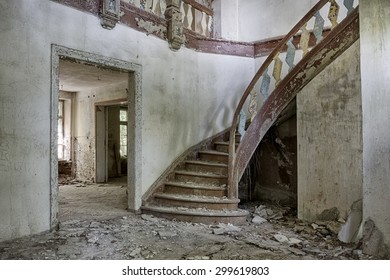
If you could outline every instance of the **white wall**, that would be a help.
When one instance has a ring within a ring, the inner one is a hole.
[[[185,49],[175,52],[169,50],[167,42],[135,31],[121,25],[110,31],[102,28],[98,17],[45,0],[18,0],[12,1],[0,0],[0,40],[1,44],[0,63],[0,240],[8,239],[48,230],[50,222],[50,112],[51,43],[75,49],[142,64],[142,116],[143,120],[142,137],[142,189],[144,193],[178,155],[189,147],[229,126],[236,103],[253,74],[253,59],[198,53]]]
[[[215,0],[213,4],[215,15],[215,24],[214,28],[216,35],[224,39],[250,42],[262,40],[287,34],[291,29],[318,1],[318,0],[263,0]],[[327,21],[327,14],[323,17]]]
[[[69,92],[60,91],[59,96],[60,99],[64,101],[63,123],[64,135],[64,160],[72,160],[73,153],[71,152],[73,151],[72,147],[73,143],[72,138],[72,129],[74,120],[72,120],[72,115],[74,114],[72,108],[74,105],[74,101],[75,93]]]
[[[256,41],[279,36],[282,36],[288,33],[298,22],[319,0],[277,0],[242,0],[239,1],[238,18],[239,16],[238,39],[241,41]]]
[[[364,191],[363,210],[364,220],[372,219],[378,230],[377,237],[383,235],[385,245],[390,246],[390,165],[390,81],[390,12],[390,2],[386,0],[360,0],[360,19],[361,65],[363,113],[363,173]],[[368,252],[374,254],[379,253],[382,241],[378,240],[366,243]]]
[[[239,39],[238,28],[239,23],[238,12],[238,0],[214,0],[213,3],[214,19],[213,24],[214,22],[214,36],[217,38],[221,38],[229,40],[233,40],[237,41]]]
[[[342,218],[346,219],[353,203],[362,199],[362,125],[359,50],[359,42],[356,42],[338,58],[328,66],[303,89],[297,96],[297,131],[298,153],[298,217],[305,220],[316,221],[321,213],[336,206]]]

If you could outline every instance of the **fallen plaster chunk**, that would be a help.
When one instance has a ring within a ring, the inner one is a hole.
[[[130,254],[131,257],[135,257],[141,253],[141,248],[137,248],[133,250]]]
[[[221,235],[226,233],[237,232],[241,231],[241,229],[240,228],[235,226],[231,224],[223,224],[221,223],[217,226],[218,227],[213,229],[213,233],[217,235]]]
[[[281,243],[285,243],[289,242],[289,239],[285,236],[281,234],[275,234],[274,237],[277,241]]]
[[[319,225],[318,225],[314,223],[312,223],[311,226],[314,230],[318,229]]]
[[[319,216],[318,214],[318,219],[322,221],[337,221],[339,218],[340,214],[339,210],[335,207],[329,209],[325,209]]]
[[[263,205],[259,205],[259,206],[255,208],[255,213],[260,216],[264,218],[265,218],[269,215],[267,215],[267,210],[265,206]]]
[[[176,232],[168,231],[159,231],[158,234],[162,240],[163,239],[164,239],[172,237],[177,236],[177,233]]]
[[[93,243],[91,244],[97,243],[97,242],[99,239],[99,237],[97,236],[93,236],[86,241],[89,243]]]
[[[215,228],[217,229],[213,229],[213,234],[217,235],[221,235],[225,233],[226,232],[224,228]]]
[[[101,223],[99,222],[93,221],[92,223],[91,221],[90,228],[97,228],[101,226]]]
[[[388,258],[390,253],[388,248],[384,241],[384,236],[382,232],[377,228],[373,220],[369,219],[365,222],[363,229],[363,237],[362,252],[365,254],[381,258]]]
[[[154,222],[158,222],[159,220],[159,219],[151,215],[143,214],[141,216],[142,219],[147,221]]]
[[[283,214],[280,212],[276,212],[278,213],[275,213],[271,215],[270,214],[268,218],[276,220],[282,219],[283,218]]]
[[[351,211],[349,215],[345,224],[341,226],[341,228],[338,234],[338,239],[343,242],[348,243],[357,241],[359,238],[359,232],[361,227],[362,219],[362,200],[361,200],[354,202],[351,207]]]
[[[333,221],[329,222],[326,226],[326,227],[332,234],[337,235],[338,235],[339,231],[340,231],[341,225],[339,222],[334,222]],[[345,224],[345,221],[344,222]]]
[[[294,254],[300,256],[304,256],[307,254],[301,250],[291,247],[289,247],[288,250]]]
[[[255,216],[252,220],[252,223],[255,224],[259,225],[264,223],[268,221],[267,220],[259,216]]]
[[[295,238],[289,238],[288,242],[293,245],[299,244],[303,242],[302,240]]]

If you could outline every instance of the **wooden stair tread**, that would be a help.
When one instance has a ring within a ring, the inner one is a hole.
[[[223,163],[215,162],[206,161],[198,160],[186,160],[185,163],[201,165],[205,166],[222,167],[227,167],[228,165]]]
[[[229,199],[225,197],[214,197],[206,196],[192,195],[178,194],[162,193],[158,193],[153,197],[158,198],[169,199],[178,201],[193,202],[211,203],[218,204],[238,204],[240,200],[238,199]]]
[[[190,171],[182,170],[178,170],[174,172],[179,175],[181,175],[194,176],[210,178],[225,179],[227,179],[227,176],[225,175],[216,174],[211,172],[200,172]]]
[[[192,182],[173,181],[169,181],[165,183],[165,185],[181,187],[186,188],[200,189],[207,190],[226,190],[226,186],[212,185],[208,184],[204,184]]]
[[[218,155],[224,156],[228,156],[229,154],[225,152],[222,152],[214,150],[201,150],[203,151],[199,151],[198,153],[203,154]]]
[[[229,146],[230,142],[229,144],[229,141],[225,141],[227,142],[216,142],[213,144],[218,145],[222,145]],[[236,146],[240,145],[238,144],[240,143],[235,143]]]
[[[197,208],[197,209],[192,208],[180,207],[168,207],[153,205],[149,205],[145,206],[142,206],[141,209],[144,210],[152,211],[161,213],[165,213],[177,215],[199,216],[210,217],[245,217],[249,214],[248,211],[240,209],[234,210],[211,210],[202,208],[202,209]]]

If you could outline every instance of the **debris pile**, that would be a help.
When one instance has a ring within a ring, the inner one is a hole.
[[[73,220],[61,223],[57,231],[0,243],[0,259],[183,259],[194,260],[231,259],[369,259],[370,257],[362,253],[360,243],[343,243],[338,240],[337,236],[343,221],[317,221],[313,223],[307,223],[295,218],[295,214],[291,208],[257,204],[247,206],[251,213],[247,223],[239,226],[230,224],[205,225],[198,223],[171,221],[145,214],[139,215],[131,214],[110,219],[90,220]]]

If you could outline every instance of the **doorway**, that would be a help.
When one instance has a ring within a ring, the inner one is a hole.
[[[110,102],[110,105],[102,103],[96,105],[96,183],[105,183],[111,181],[126,181],[128,170],[128,157],[128,149],[127,145],[128,141],[128,112],[127,101],[121,101],[117,104],[111,104],[116,102]]]
[[[127,109],[127,129],[129,133],[125,138],[126,154],[126,172],[128,176],[126,181],[127,193],[127,208],[131,211],[137,211],[141,205],[141,161],[142,157],[141,134],[141,75],[141,66],[134,63],[106,57],[95,54],[83,52],[52,44],[52,56],[51,125],[51,195],[50,199],[51,207],[51,225],[53,229],[58,223],[58,162],[59,158],[58,143],[59,139],[58,128],[58,113],[60,91],[76,92],[76,102],[74,106],[75,117],[74,131],[72,131],[72,154],[76,176],[84,177],[96,183],[98,179],[97,164],[98,156],[94,147],[102,139],[96,133],[96,125],[101,117],[93,111],[103,105],[98,102],[111,102],[122,98],[123,104],[115,104]],[[121,88],[120,94],[114,91],[109,92],[103,97],[97,95],[107,90],[109,81],[112,81],[114,71],[116,77],[125,77],[125,87]],[[68,84],[76,86],[77,81],[82,82],[81,86],[85,86],[93,80],[94,84],[108,81],[97,90],[90,90],[78,95],[81,90],[77,89],[66,89],[64,80],[68,79]],[[60,66],[64,63],[72,63],[78,66],[77,70],[69,77],[60,76]],[[122,161],[120,155],[116,168],[122,175],[122,167],[118,168]],[[120,144],[115,150],[123,149]],[[110,76],[108,80],[105,75]],[[86,165],[80,164],[83,161]],[[90,149],[93,153],[88,153]]]

